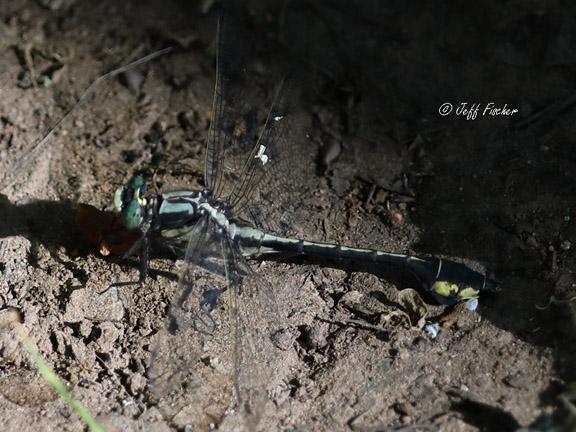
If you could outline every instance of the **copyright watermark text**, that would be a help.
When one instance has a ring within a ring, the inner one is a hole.
[[[466,120],[474,120],[478,117],[496,117],[505,116],[509,117],[513,116],[519,112],[518,108],[511,107],[506,104],[502,105],[498,105],[494,102],[489,102],[484,104],[480,103],[475,103],[461,102],[455,105],[449,102],[445,102],[439,107],[438,111],[441,116],[445,116],[452,115],[466,118]]]

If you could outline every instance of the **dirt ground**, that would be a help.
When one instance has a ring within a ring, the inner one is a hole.
[[[569,2],[446,2],[410,7],[403,2],[286,0],[281,2],[242,2],[233,13],[251,42],[234,55],[255,75],[254,84],[268,93],[288,69],[303,77],[301,109],[307,142],[317,156],[294,203],[293,232],[301,237],[397,252],[447,256],[490,271],[503,287],[499,295],[481,297],[478,311],[427,305],[427,322],[441,322],[439,336],[431,338],[416,318],[406,319],[397,292],[409,285],[365,274],[300,263],[251,263],[271,289],[286,326],[270,396],[258,428],[262,430],[333,431],[435,430],[450,431],[505,431],[566,421],[567,411],[559,398],[576,378],[574,245],[576,196],[575,121],[576,8]],[[181,263],[158,254],[151,262],[151,276],[143,286],[103,292],[113,282],[137,278],[137,264],[103,257],[81,238],[73,221],[76,202],[111,210],[114,191],[134,172],[156,173],[165,186],[172,180],[197,188],[201,181],[204,145],[212,110],[217,2],[155,1],[0,0],[0,175],[0,313],[15,307],[46,360],[67,384],[74,398],[84,404],[107,430],[234,430],[236,423],[231,382],[223,383],[220,394],[168,403],[151,397],[148,368],[153,338],[162,327]],[[5,327],[0,333],[0,429],[84,431],[87,427],[36,373],[13,331]],[[98,84],[78,107],[74,102],[96,77],[169,45],[176,48],[131,73]],[[30,150],[70,108],[74,112],[36,152]],[[191,365],[191,373],[209,373],[214,358]],[[485,110],[489,102],[518,112],[498,115]],[[456,110],[463,103],[480,105],[476,117]],[[439,113],[446,102],[454,107],[446,116]]]

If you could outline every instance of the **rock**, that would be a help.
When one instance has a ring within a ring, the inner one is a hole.
[[[80,324],[80,329],[79,327],[80,334],[83,338],[87,338],[91,333],[93,326],[91,322],[86,320],[83,320]]]
[[[414,416],[415,412],[413,405],[407,402],[399,402],[394,405],[394,408],[398,414],[400,414],[404,416]]]
[[[272,341],[275,346],[280,349],[284,351],[288,350],[293,344],[297,336],[291,329],[280,329],[272,335]]]
[[[147,379],[142,375],[138,373],[133,373],[129,379],[129,387],[130,393],[134,396],[135,396],[143,390],[147,384]]]
[[[61,354],[61,355],[65,353],[67,342],[66,338],[63,332],[59,331],[57,331],[52,333],[52,338],[54,347],[57,353]]]
[[[326,346],[327,342],[326,337],[328,333],[328,324],[316,321],[312,326],[308,327],[307,335],[309,344],[312,349],[319,349]]]
[[[58,395],[53,390],[51,386],[35,371],[21,369],[15,373],[0,376],[0,395],[11,402],[20,406],[37,406],[57,399]]]
[[[513,388],[520,389],[528,389],[530,386],[530,380],[526,373],[522,372],[523,371],[519,371],[514,374],[510,375],[503,380],[505,384]]]
[[[425,331],[428,336],[432,339],[435,339],[438,335],[440,331],[440,326],[436,323],[432,323],[434,324],[427,324],[425,327]]]
[[[79,289],[72,292],[64,315],[63,320],[69,322],[80,322],[86,319],[99,322],[106,321],[121,321],[124,316],[124,308],[122,303],[117,296],[115,291],[111,290],[103,294],[96,294],[90,289]]]
[[[101,330],[101,334],[97,341],[97,347],[99,352],[104,353],[110,353],[113,349],[114,344],[118,338],[122,333],[113,323],[109,322],[104,322],[99,324],[99,329]]]
[[[173,430],[166,423],[163,417],[156,407],[151,407],[142,414],[140,418],[141,423],[145,425],[147,432],[169,432]]]
[[[96,354],[91,346],[87,346],[81,341],[75,340],[71,344],[71,348],[73,353],[75,357],[81,365],[89,370],[89,369],[93,368],[96,363]]]
[[[96,418],[96,420],[100,426],[102,426],[106,431],[111,432],[136,432],[140,430],[138,426],[138,422],[123,416],[115,415],[101,415]]]

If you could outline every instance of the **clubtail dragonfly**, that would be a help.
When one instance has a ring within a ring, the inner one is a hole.
[[[383,266],[411,274],[422,289],[433,295],[439,303],[450,304],[478,297],[481,292],[497,291],[496,282],[456,261],[430,256],[415,256],[313,241],[275,234],[247,222],[241,217],[252,204],[255,197],[271,197],[282,188],[289,188],[292,180],[284,166],[299,162],[303,152],[290,138],[292,110],[285,88],[278,91],[261,132],[256,134],[244,111],[248,108],[238,102],[242,93],[235,87],[234,66],[226,54],[219,29],[212,122],[208,133],[204,171],[204,190],[185,189],[166,192],[150,191],[142,177],[135,176],[115,193],[115,205],[126,228],[140,231],[141,235],[127,254],[140,253],[139,280],[114,284],[118,286],[144,282],[147,276],[150,247],[153,239],[158,239],[184,255],[185,266],[180,278],[179,287],[169,313],[168,323],[163,333],[159,335],[151,375],[156,389],[162,397],[173,388],[182,386],[192,360],[201,358],[206,346],[218,338],[231,347],[235,386],[240,408],[253,426],[257,423],[266,399],[266,387],[272,376],[275,349],[271,340],[282,321],[269,286],[258,277],[245,262],[245,258],[307,257],[339,263],[360,262],[376,273]],[[196,273],[202,268],[221,276],[219,286],[201,283]],[[215,318],[221,292],[228,293],[226,324]],[[196,377],[193,392],[204,395],[200,378]],[[273,208],[275,203],[272,199],[266,204]]]
[[[298,202],[298,168],[312,161],[309,146],[293,140],[296,113],[289,100],[290,92],[282,89],[278,91],[261,132],[257,134],[254,110],[247,106],[241,79],[233,60],[239,56],[228,55],[224,32],[219,31],[212,123],[208,133],[204,171],[204,190],[181,189],[162,193],[149,190],[141,177],[134,177],[116,193],[115,204],[126,228],[141,231],[139,239],[126,254],[140,253],[140,277],[138,281],[116,283],[120,286],[144,282],[147,276],[150,246],[155,238],[170,246],[185,259],[177,291],[169,311],[166,328],[155,336],[150,374],[153,389],[163,410],[173,417],[182,416],[198,425],[205,425],[201,419],[210,418],[217,424],[230,404],[225,395],[236,393],[240,416],[250,429],[255,429],[265,407],[278,353],[273,337],[283,326],[282,314],[276,306],[273,290],[246,262],[245,258],[301,257],[324,260],[347,268],[350,262],[363,263],[363,267],[377,274],[383,266],[412,275],[415,283],[445,305],[476,297],[482,292],[495,291],[497,287],[494,281],[460,263],[432,256],[415,256],[313,241],[284,235],[285,229],[269,230],[258,224],[245,222],[255,214],[279,215],[287,199]],[[51,136],[52,131],[32,151],[37,153]],[[206,363],[206,370],[191,367],[198,361]],[[186,405],[196,407],[182,414],[180,410]],[[213,279],[203,277],[203,271],[213,275]],[[220,351],[220,356],[205,354]]]

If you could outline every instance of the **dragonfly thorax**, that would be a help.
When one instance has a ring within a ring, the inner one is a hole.
[[[146,194],[147,188],[144,181],[141,177],[135,176],[128,183],[116,191],[114,203],[116,210],[121,213],[121,219],[125,227],[129,229],[139,229],[145,232],[156,231],[165,237],[178,237],[185,233],[203,216],[208,216],[215,221],[219,229],[228,230],[232,219],[230,207],[225,202],[214,199],[211,189],[197,190],[180,190],[162,193],[158,195]]]
[[[162,193],[157,199],[157,208],[155,221],[151,225],[153,229],[159,231],[161,236],[168,238],[180,237],[187,234],[194,225],[203,217],[209,217],[215,222],[217,227],[227,230],[229,228],[231,217],[230,207],[225,203],[214,198],[211,190],[206,189],[204,190],[180,190]]]

